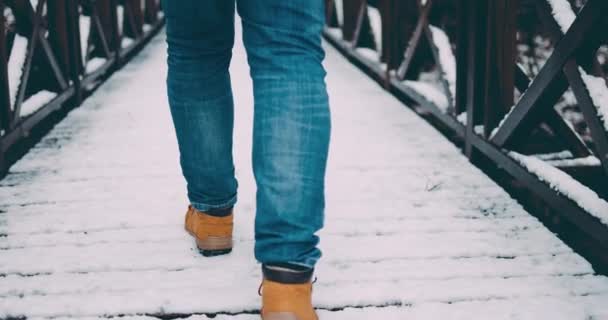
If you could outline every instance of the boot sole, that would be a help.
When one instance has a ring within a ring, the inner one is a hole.
[[[232,237],[209,237],[203,240],[199,239],[195,234],[186,228],[184,229],[195,239],[196,245],[199,253],[205,257],[213,257],[227,254],[231,253],[233,245],[232,244]]]
[[[262,320],[298,320],[298,319],[295,315],[291,313],[282,312],[279,312],[275,313],[269,313],[265,315],[262,316]]]
[[[205,257],[214,257],[224,255],[231,253],[232,249],[233,248],[218,250],[206,250],[198,248],[199,253]]]

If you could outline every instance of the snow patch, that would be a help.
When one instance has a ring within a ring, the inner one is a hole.
[[[376,47],[376,52],[377,50],[379,56],[382,52],[382,21],[380,13],[378,9],[367,5],[367,11],[370,23],[371,29],[373,34]]]
[[[434,85],[426,82],[406,80],[401,83],[407,86],[414,90],[428,101],[436,105],[441,111],[446,112],[449,107],[449,103],[448,99],[444,93]]]
[[[20,113],[20,117],[26,117],[34,113],[53,99],[58,95],[54,92],[49,91],[45,90],[42,90],[31,96],[26,100],[25,100],[21,106]]]
[[[80,35],[81,49],[83,61],[86,61],[88,48],[88,41],[90,33],[91,25],[91,18],[87,16],[81,15],[79,21],[80,31]]]
[[[595,192],[582,184],[564,172],[550,165],[543,161],[531,156],[523,155],[512,151],[507,154],[512,158],[519,162],[522,166],[535,175],[541,180],[549,184],[551,188],[567,197],[576,203],[590,214],[599,219],[603,224],[608,225],[608,202],[599,197]]]
[[[452,51],[451,44],[447,35],[444,31],[432,25],[429,25],[433,37],[433,41],[438,50],[439,56],[439,62],[438,62],[441,66],[446,80],[447,80],[449,86],[449,90],[452,97],[456,97],[456,60],[454,55]]]
[[[456,118],[458,122],[466,126],[468,121],[468,115],[466,111],[461,113],[456,117]]]
[[[107,62],[107,59],[98,57],[94,57],[96,58],[93,58],[87,62],[85,73],[91,73],[97,70],[98,69]]]
[[[134,43],[134,39],[129,38],[125,37],[124,37],[121,42],[121,46],[122,48],[126,48],[130,46]]]
[[[343,6],[343,0],[334,0],[336,12],[338,23],[341,27],[343,24],[344,11]]]
[[[343,33],[341,28],[326,28],[326,33],[327,33],[332,37],[338,39],[342,39],[343,37]]]
[[[582,79],[586,86],[594,105],[596,106],[598,115],[603,123],[606,131],[608,132],[608,88],[604,79],[587,74],[583,69],[579,67],[579,71],[581,74]]]
[[[496,134],[505,122],[509,117],[514,110],[515,109],[514,106],[512,106],[509,111],[503,118],[497,126],[492,131],[490,135],[490,139],[492,139]],[[525,92],[521,95],[525,94]]]
[[[21,82],[22,73],[25,62],[28,43],[28,39],[24,37],[17,34],[15,37],[12,50],[9,58],[8,69],[9,95],[10,93],[10,102],[14,107],[17,96],[20,82]]]
[[[556,21],[564,34],[568,31],[570,27],[576,18],[576,15],[572,9],[570,3],[566,0],[547,0],[552,8],[552,13]]]
[[[356,48],[357,53],[364,57],[364,58],[375,62],[379,62],[380,60],[380,54],[376,51],[372,49],[368,48]]]
[[[547,161],[547,163],[553,166],[558,167],[572,167],[595,166],[600,166],[601,164],[600,160],[596,157],[591,155],[586,157],[573,159],[560,159]]]
[[[565,151],[550,153],[538,154],[532,155],[535,157],[541,160],[547,161],[548,160],[562,160],[574,158],[572,152],[568,150],[563,150]]]

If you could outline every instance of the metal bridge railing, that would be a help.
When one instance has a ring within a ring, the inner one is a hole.
[[[78,105],[102,80],[125,63],[165,23],[159,0],[0,0],[0,90],[0,177],[10,163],[8,158],[15,146],[27,138],[31,131],[57,111]]]
[[[542,202],[555,220],[563,220],[583,232],[596,249],[594,258],[608,270],[608,129],[608,88],[605,81],[608,68],[608,0],[498,0],[480,1],[456,0],[327,0],[327,25],[325,37],[363,70],[421,114],[429,118],[458,142],[471,160],[500,175],[508,176],[508,186],[524,191],[528,197]]]

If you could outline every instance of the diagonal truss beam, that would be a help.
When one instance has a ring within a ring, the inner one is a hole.
[[[417,25],[411,37],[404,54],[404,59],[402,63],[399,67],[397,71],[397,75],[400,80],[404,79],[410,67],[419,44],[426,27],[428,28],[428,17],[433,4],[433,0],[428,0],[425,5],[420,7],[420,12]]]
[[[608,8],[608,2],[604,0],[589,0],[579,14],[577,18],[563,38],[557,44],[554,51],[528,89],[523,95],[520,100],[504,120],[502,124],[491,138],[491,142],[500,147],[505,147],[514,140],[515,134],[523,128],[528,127],[537,122],[541,115],[540,111],[553,105],[546,102],[555,98],[555,93],[565,81],[560,81],[563,77],[562,68],[571,57],[579,52],[581,48],[594,47],[596,43],[599,47],[600,36],[599,32],[595,32],[591,29],[599,24],[600,20],[604,18]]]

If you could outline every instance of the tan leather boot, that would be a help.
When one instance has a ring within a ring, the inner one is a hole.
[[[233,227],[233,214],[223,217],[216,217],[197,210],[190,205],[185,218],[185,228],[187,232],[195,238],[198,250],[203,256],[215,256],[230,253],[233,245],[232,237]]]
[[[261,288],[262,302],[263,306],[261,311],[263,320],[319,320],[312,305],[312,283],[294,284],[284,284],[264,279]]]

